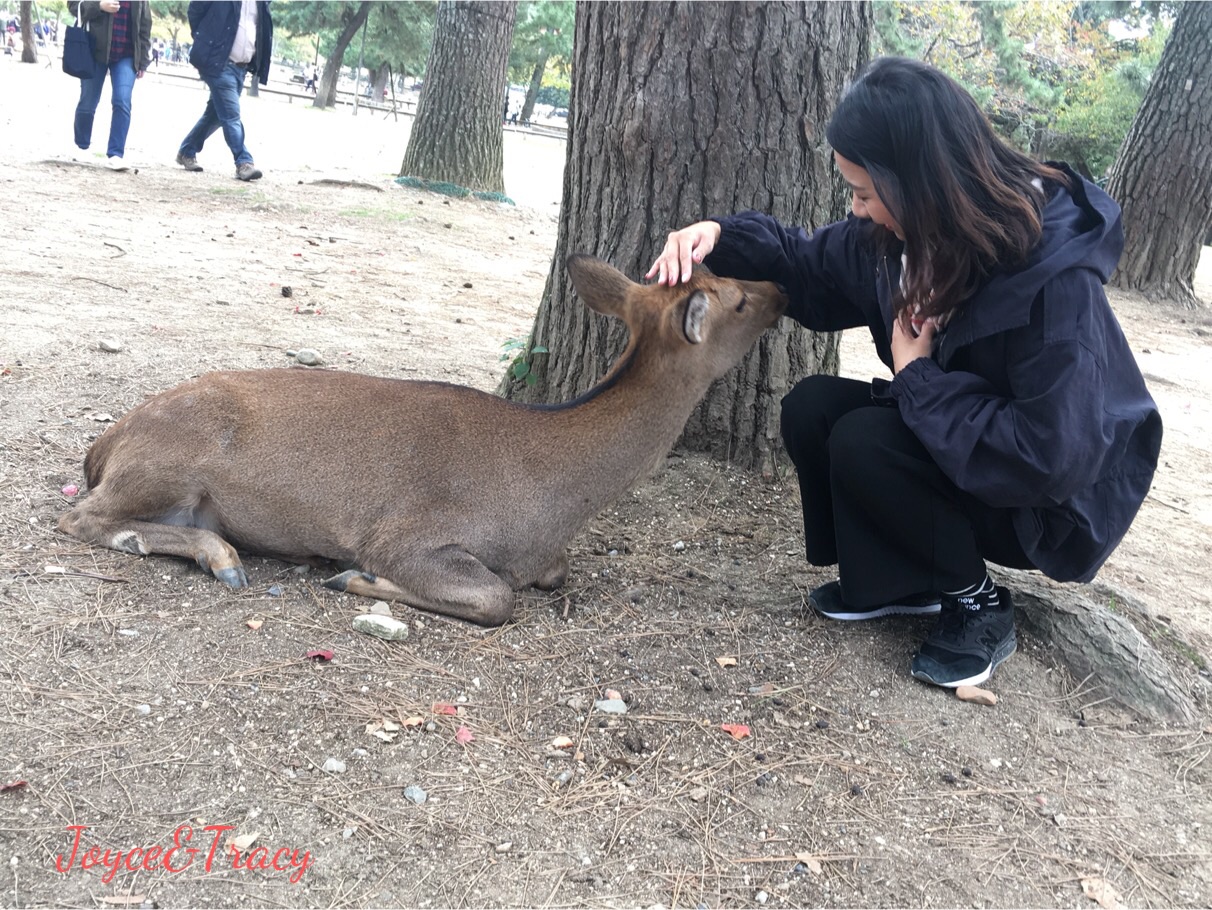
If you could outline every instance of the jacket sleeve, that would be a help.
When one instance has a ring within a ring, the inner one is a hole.
[[[143,52],[140,60],[136,61],[136,68],[140,71],[146,71],[151,63],[151,34],[153,15],[152,7],[150,2],[144,2],[144,15],[139,20],[140,46]]]
[[[197,30],[208,9],[212,4],[203,0],[191,0],[187,9],[187,16],[191,31],[191,35],[196,37]]]
[[[74,16],[78,15],[83,25],[97,21],[107,14],[101,10],[99,0],[82,0],[82,2],[76,3],[69,3],[69,10]]]
[[[706,266],[719,275],[741,279],[773,281],[783,286],[790,299],[787,315],[814,331],[833,331],[869,324],[864,314],[877,308],[875,281],[876,271],[874,250],[862,235],[866,223],[853,218],[821,227],[809,236],[802,228],[787,229],[769,215],[752,211],[718,219],[722,233],[712,253],[705,259]]]
[[[1104,294],[1095,276],[1086,272],[1063,274],[1048,284],[1034,306],[1031,324],[1004,333],[1003,340],[1009,395],[1000,393],[991,382],[969,371],[945,371],[931,358],[915,359],[896,375],[890,389],[904,419],[941,469],[961,489],[996,508],[1037,507],[1060,504],[1100,477],[1111,446],[1111,420],[1105,409],[1106,368],[1101,339],[1089,319],[1079,320],[1069,331],[1049,332],[1045,312],[1048,294]]]

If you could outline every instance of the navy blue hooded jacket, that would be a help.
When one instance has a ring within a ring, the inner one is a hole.
[[[242,5],[240,0],[219,0],[204,2],[193,0],[189,5],[187,13],[193,40],[188,61],[205,77],[212,78],[219,75],[228,62],[238,29]],[[267,84],[271,62],[272,40],[272,23],[268,0],[258,0],[255,52],[250,68],[261,85]]]
[[[890,383],[876,379],[872,392],[895,403],[904,420],[953,484],[994,508],[1011,509],[1018,539],[1033,564],[1057,581],[1089,581],[1124,536],[1149,489],[1157,463],[1162,433],[1161,419],[1102,287],[1118,262],[1123,242],[1119,206],[1099,188],[1068,171],[1074,190],[1057,187],[1044,207],[1042,239],[1023,267],[994,273],[953,315],[936,342],[932,357],[913,360]],[[851,217],[808,234],[783,227],[766,214],[748,212],[720,219],[721,237],[705,264],[718,274],[750,280],[773,280],[787,288],[791,302],[787,315],[813,330],[830,331],[867,325],[880,357],[891,369],[892,290],[900,281],[900,256],[880,256],[868,222]]]

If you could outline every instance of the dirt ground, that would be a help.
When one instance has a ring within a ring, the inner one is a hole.
[[[1040,643],[1027,638],[991,682],[1000,704],[979,708],[909,678],[908,661],[928,625],[922,619],[834,625],[805,611],[805,593],[828,576],[803,564],[796,488],[679,453],[572,541],[570,584],[560,593],[523,592],[513,623],[490,631],[396,606],[413,628],[408,641],[388,644],[352,631],[351,619],[369,603],[322,588],[319,575],[270,560],[249,559],[250,589],[235,594],[183,560],[129,556],[85,546],[55,531],[89,444],[111,421],[148,396],[209,369],[286,366],[288,349],[315,348],[330,368],[495,387],[503,342],[528,333],[554,248],[563,145],[515,133],[507,137],[507,178],[518,207],[444,198],[391,185],[408,125],[385,118],[318,112],[271,96],[245,103],[249,142],[267,177],[251,187],[236,182],[219,136],[203,152],[204,174],[186,174],[170,161],[205,99],[196,84],[153,74],[138,85],[130,148],[138,172],[111,174],[94,151],[71,161],[72,80],[52,70],[0,62],[0,610],[0,906],[705,906],[1206,907],[1212,904],[1212,732],[1206,704],[1193,727],[1148,724],[1119,708],[1099,680],[1072,679]],[[1175,313],[1117,296],[1115,302],[1167,424],[1162,469],[1134,528],[1099,578],[1137,596],[1193,644],[1174,684],[1205,673],[1212,638],[1209,312]],[[867,378],[875,368],[862,337],[844,339],[843,372]],[[614,688],[629,705],[621,717],[593,709]],[[139,871],[95,865],[107,848]],[[1201,293],[1212,301],[1212,258],[1205,257]],[[747,724],[752,735],[737,741],[720,725]],[[243,852],[234,866],[224,845],[238,835]],[[102,148],[109,117],[100,113],[95,135]],[[380,189],[316,183],[357,179]]]

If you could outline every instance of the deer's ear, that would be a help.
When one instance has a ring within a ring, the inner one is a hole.
[[[688,341],[693,344],[698,344],[702,342],[702,330],[710,305],[709,298],[705,292],[697,290],[687,300],[683,326],[684,333]]]
[[[574,288],[583,301],[596,312],[622,318],[628,294],[636,284],[615,268],[598,258],[583,254],[576,254],[569,257],[567,264]]]

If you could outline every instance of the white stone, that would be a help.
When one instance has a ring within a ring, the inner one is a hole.
[[[407,639],[410,630],[407,624],[388,616],[371,613],[357,615],[353,620],[352,626],[354,630],[375,636],[385,640],[396,641]]]

